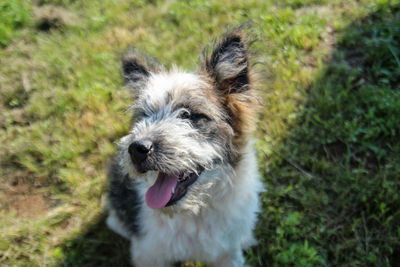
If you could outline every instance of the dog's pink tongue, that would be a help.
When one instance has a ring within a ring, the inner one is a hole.
[[[176,185],[178,180],[178,176],[165,174],[166,173],[159,172],[157,179],[153,186],[150,187],[146,193],[145,197],[147,205],[151,208],[155,209],[159,209],[165,206],[171,198],[172,194],[172,190]]]

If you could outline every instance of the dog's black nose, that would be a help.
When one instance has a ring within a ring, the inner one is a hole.
[[[141,162],[145,160],[152,149],[153,146],[151,141],[145,140],[138,140],[140,141],[135,141],[128,147],[128,151],[133,161],[137,163]]]

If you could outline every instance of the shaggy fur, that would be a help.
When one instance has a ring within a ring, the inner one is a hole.
[[[233,30],[223,36],[213,49],[210,55],[203,53],[200,68],[191,74],[176,68],[167,70],[153,60],[139,55],[134,51],[123,58],[123,70],[126,83],[134,97],[134,124],[129,134],[121,138],[117,155],[113,159],[109,170],[110,187],[107,224],[111,229],[131,241],[131,255],[134,266],[168,266],[177,261],[198,260],[218,266],[244,266],[242,251],[255,243],[252,233],[259,210],[258,194],[263,190],[258,173],[255,152],[249,135],[253,129],[257,103],[246,38],[240,30]],[[150,188],[166,177],[176,178],[193,177],[190,185],[176,185],[170,195],[184,194],[182,198],[162,204],[160,208],[150,208],[152,202],[148,198]]]

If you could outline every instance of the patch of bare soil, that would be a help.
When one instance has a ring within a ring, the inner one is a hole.
[[[38,29],[44,31],[49,31],[52,29],[58,29],[68,25],[72,25],[76,18],[75,14],[65,9],[51,4],[47,4],[34,9],[34,13],[37,24]]]
[[[3,184],[0,188],[0,209],[9,212],[16,212],[16,216],[22,218],[34,218],[40,215],[45,213],[50,207],[50,203],[46,197],[43,191],[40,187],[35,186],[35,185],[25,181],[21,178],[17,178],[10,183]],[[18,176],[22,177],[24,174],[22,173]]]

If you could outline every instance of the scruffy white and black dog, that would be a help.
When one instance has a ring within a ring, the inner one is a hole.
[[[244,266],[242,251],[255,243],[252,233],[260,209],[258,195],[263,189],[258,173],[255,153],[250,135],[254,125],[258,103],[255,92],[246,36],[239,28],[225,34],[214,46],[209,54],[203,53],[199,69],[192,73],[175,68],[168,70],[154,61],[132,52],[123,58],[123,71],[126,82],[135,97],[134,108],[134,124],[131,132],[119,141],[119,151],[111,163],[109,175],[110,182],[108,227],[131,241],[131,255],[134,266],[168,266],[177,261],[198,260],[218,266]]]

